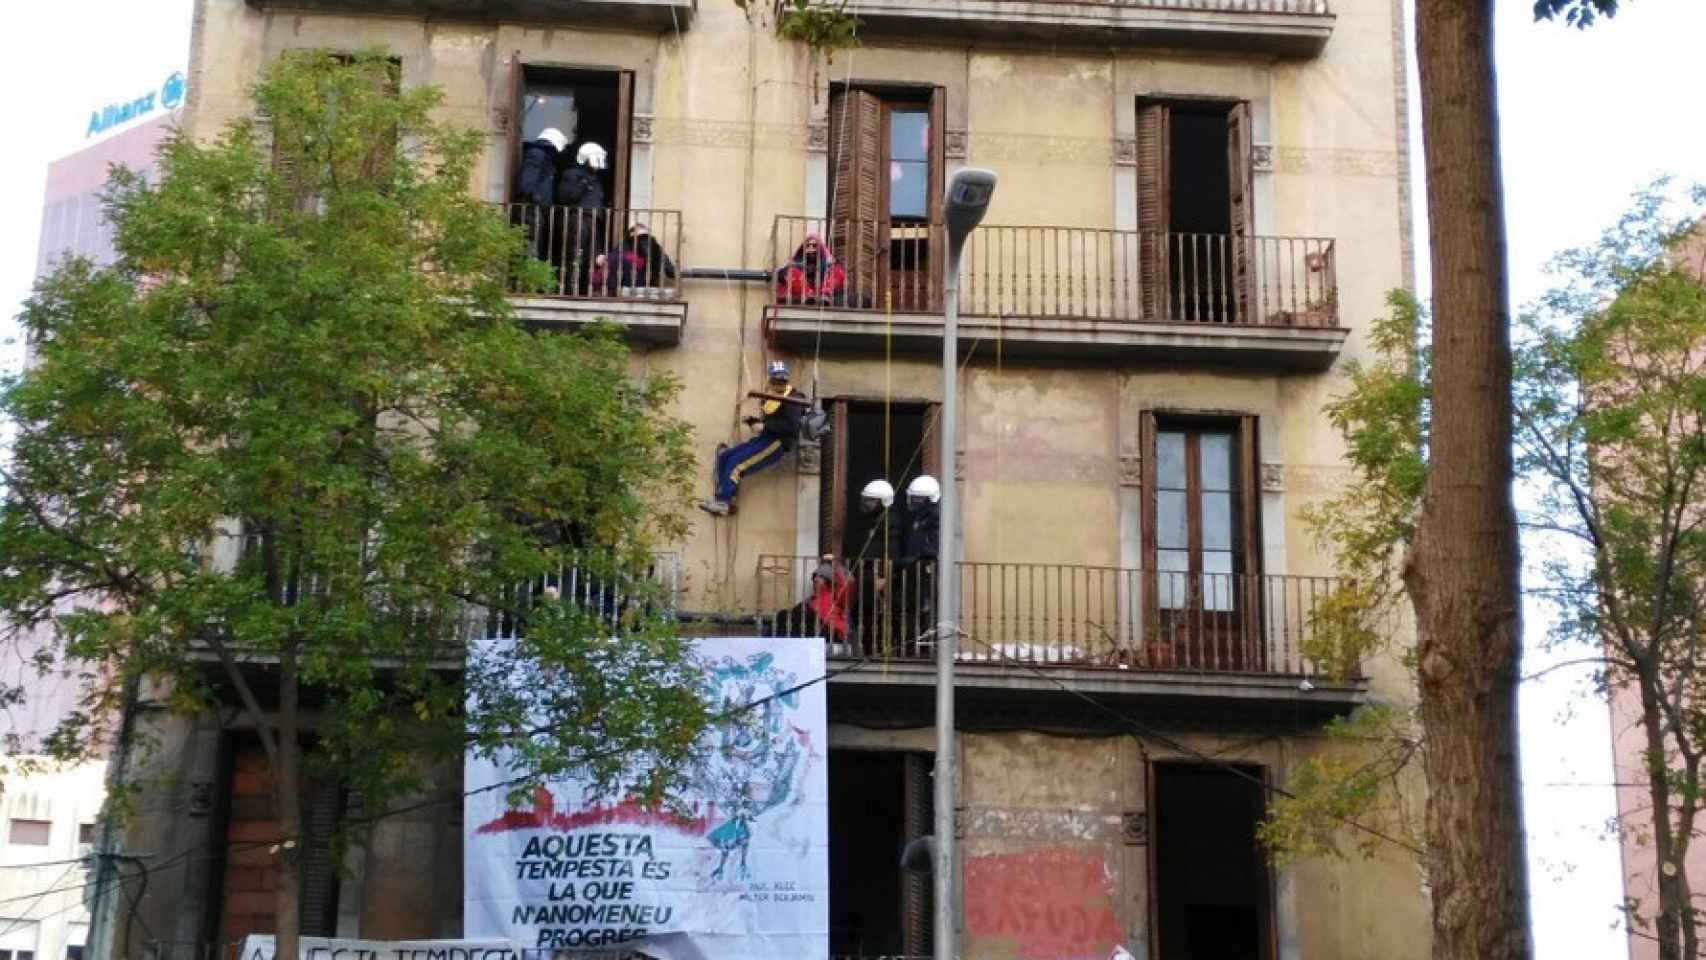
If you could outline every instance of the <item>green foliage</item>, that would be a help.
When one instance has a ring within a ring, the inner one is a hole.
[[[822,0],[780,0],[777,22],[777,32],[779,36],[804,43],[812,50],[826,54],[832,62],[835,51],[857,47],[859,43],[858,34],[859,20],[846,10],[846,0],[829,3]]]
[[[1303,517],[1321,544],[1335,559],[1344,583],[1316,608],[1303,653],[1323,669],[1340,676],[1353,672],[1366,656],[1376,651],[1385,632],[1376,626],[1390,618],[1399,595],[1403,550],[1413,534],[1425,475],[1430,357],[1420,342],[1425,313],[1413,296],[1402,290],[1388,293],[1389,314],[1375,321],[1370,331],[1374,362],[1352,361],[1345,366],[1350,388],[1327,403],[1324,412],[1344,441],[1353,478],[1330,499],[1305,507]]]
[[[1348,717],[1334,720],[1326,729],[1326,747],[1293,765],[1284,793],[1276,793],[1271,799],[1267,818],[1258,826],[1258,838],[1278,865],[1305,857],[1374,857],[1386,842],[1372,832],[1347,829],[1351,821],[1418,844],[1419,827],[1411,811],[1404,807],[1398,781],[1421,748],[1407,714],[1387,706],[1362,707]]]
[[[801,42],[815,53],[824,54],[830,63],[837,51],[856,48],[860,45],[858,33],[860,20],[847,10],[847,0],[772,0],[776,34],[783,38]],[[732,0],[751,20],[756,10],[763,16],[763,7],[755,0]]]
[[[1555,20],[1562,16],[1568,25],[1582,29],[1592,26],[1599,17],[1614,17],[1619,10],[1619,0],[1534,0],[1533,9],[1536,20]]]
[[[316,738],[304,758],[360,789],[371,811],[420,783],[421,759],[508,749],[540,776],[586,761],[612,787],[627,774],[617,761],[654,748],[671,759],[704,720],[675,641],[646,594],[650,552],[682,535],[693,473],[688,427],[668,415],[679,386],[665,375],[632,375],[628,351],[611,331],[537,335],[514,323],[506,297],[512,277],[539,278],[519,231],[468,189],[485,146],[482,134],[436,123],[437,89],[396,90],[395,65],[382,55],[305,52],[279,58],[253,90],[269,129],[238,121],[210,144],[176,136],[162,147],[157,181],[116,173],[108,200],[118,262],[104,269],[73,259],[40,282],[22,317],[37,364],[0,391],[0,412],[18,425],[0,518],[0,610],[16,628],[52,627],[53,658],[84,665],[85,701],[49,741],[57,756],[87,755],[109,737],[120,688],[136,675],[163,681],[168,709],[195,710],[253,695],[239,660],[277,664],[280,685],[295,679],[317,710]],[[634,597],[612,629],[568,603],[528,611],[516,588],[573,565]],[[526,642],[510,653],[465,649],[471,606],[529,616]]]

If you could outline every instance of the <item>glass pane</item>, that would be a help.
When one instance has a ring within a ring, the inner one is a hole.
[[[1185,456],[1185,434],[1178,432],[1164,431],[1157,434],[1157,486],[1162,489],[1184,489],[1186,485]]]
[[[929,180],[928,162],[903,161],[897,160],[890,164],[890,217],[923,218],[927,216],[927,199]]]
[[[1200,439],[1202,485],[1204,490],[1232,490],[1233,437],[1226,433],[1203,433]]]
[[[900,161],[929,161],[929,113],[921,110],[895,110],[891,112],[890,143],[890,159]]]
[[[1185,549],[1189,546],[1186,507],[1186,493],[1182,491],[1160,490],[1157,495],[1156,545],[1162,549]]]
[[[1232,493],[1202,493],[1202,545],[1205,550],[1231,550],[1234,546],[1233,533]]]
[[[1233,609],[1234,585],[1235,578],[1232,573],[1232,553],[1223,551],[1205,551],[1203,555],[1202,594],[1202,606],[1204,610],[1219,611],[1229,611]]]
[[[1189,554],[1184,551],[1161,550],[1157,552],[1157,594],[1159,606],[1166,609],[1181,609],[1187,606],[1189,594]]]
[[[524,92],[522,110],[522,142],[537,139],[543,130],[554,127],[563,133],[571,145],[576,141],[578,118],[575,94],[572,87],[549,85],[529,85]]]

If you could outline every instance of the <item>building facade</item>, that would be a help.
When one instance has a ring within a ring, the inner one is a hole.
[[[823,407],[833,430],[744,481],[733,516],[702,515],[670,561],[683,626],[692,631],[795,633],[850,669],[830,681],[832,954],[869,957],[928,953],[928,882],[895,870],[895,853],[930,824],[933,673],[926,581],[872,586],[889,568],[857,493],[871,479],[936,473],[945,242],[935,199],[957,168],[991,167],[1001,176],[991,209],[965,252],[957,463],[964,524],[957,548],[963,612],[956,804],[964,956],[1034,960],[1108,956],[1117,944],[1139,957],[1402,958],[1428,954],[1428,907],[1418,864],[1404,851],[1272,868],[1253,838],[1271,785],[1323,744],[1322,725],[1366,702],[1412,696],[1396,656],[1366,662],[1354,680],[1332,680],[1306,659],[1313,605],[1333,589],[1333,563],[1313,543],[1301,511],[1346,478],[1338,439],[1321,413],[1390,289],[1408,284],[1410,262],[1401,7],[1391,0],[1102,1],[875,0],[857,4],[859,46],[826,56],[774,35],[768,17],[721,0],[505,0],[460,6],[423,0],[199,0],[185,122],[200,137],[253,112],[245,92],[262,64],[292,48],[385,49],[400,62],[402,84],[443,87],[443,117],[490,135],[479,192],[512,210],[559,269],[556,291],[516,302],[527,323],[568,328],[609,317],[629,331],[638,367],[676,373],[708,473],[718,445],[747,437],[739,421],[775,360]],[[136,908],[157,943],[199,957],[267,924],[270,853],[266,772],[244,730],[211,717],[147,719],[166,748],[139,775],[158,812],[136,819],[129,846],[182,854]],[[381,939],[460,936],[461,826],[450,802],[381,821],[340,870],[309,871],[307,931]],[[602,209],[530,209],[520,194],[521,146],[550,127],[609,152]],[[827,632],[793,615],[825,553],[845,564],[854,580],[848,628]],[[642,222],[680,270],[611,280],[590,261]],[[338,818],[349,800],[330,787],[311,797],[309,817]],[[803,255],[809,237],[833,252],[837,270]],[[454,799],[460,771],[444,770],[438,789]]]

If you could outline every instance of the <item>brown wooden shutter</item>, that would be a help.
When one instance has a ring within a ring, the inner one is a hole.
[[[503,200],[515,201],[519,182],[523,120],[525,113],[523,98],[525,94],[525,67],[521,59],[520,52],[516,51],[510,59],[507,81],[507,105],[503,116],[507,129],[503,131],[506,135],[506,171]]]
[[[1159,591],[1156,526],[1158,509],[1157,486],[1157,419],[1153,411],[1144,411],[1140,416],[1140,443],[1141,457],[1139,498],[1140,506],[1140,540],[1143,593],[1143,616],[1144,638],[1146,643],[1158,637]]]
[[[1254,320],[1248,316],[1252,301],[1252,208],[1253,190],[1251,164],[1251,119],[1249,102],[1238,102],[1228,113],[1227,126],[1230,220],[1230,276],[1233,317],[1227,318],[1235,322],[1248,323]]]
[[[629,204],[631,127],[634,83],[634,72],[622,70],[618,75],[616,127],[616,135],[613,154],[611,161],[614,169],[611,194],[609,201],[612,208],[626,210]],[[614,235],[606,244],[613,246],[615,237],[622,236],[627,224],[614,222],[617,218],[613,217],[609,228]]]
[[[1260,574],[1262,570],[1258,420],[1255,416],[1241,416],[1239,420],[1239,461],[1237,474],[1241,555],[1235,563],[1235,582],[1243,585],[1234,595],[1238,610],[1240,664],[1243,669],[1267,669],[1265,637],[1265,592]]]
[[[920,460],[923,472],[937,479],[939,483],[946,484],[950,479],[941,475],[942,464],[940,427],[942,407],[942,403],[929,403],[924,411],[922,449]]]
[[[1143,103],[1138,108],[1137,139],[1137,216],[1140,235],[1140,283],[1145,321],[1158,322],[1170,319],[1168,287],[1167,236],[1170,229],[1170,107],[1160,103]]]
[[[848,456],[848,402],[842,398],[825,403],[830,420],[830,434],[822,441],[820,468],[820,492],[819,547],[820,553],[829,553],[845,558],[844,541],[848,496],[846,472]]]
[[[827,238],[846,269],[848,305],[860,306],[868,299],[876,306],[877,292],[885,288],[880,269],[887,261],[887,212],[883,205],[887,179],[883,163],[885,151],[883,102],[875,95],[865,90],[844,89],[832,95],[829,107],[830,223]]]
[[[905,871],[903,875],[903,951],[908,957],[927,956],[932,950],[933,907],[932,902],[932,878],[930,874]],[[907,753],[904,762],[905,798],[905,840],[910,841],[931,833],[933,824],[933,779],[931,774],[933,758],[929,754]]]
[[[303,843],[300,851],[301,899],[301,934],[312,936],[335,936],[338,899],[338,865],[335,861],[332,839],[343,812],[343,789],[335,782],[313,784],[305,792],[303,807]]]

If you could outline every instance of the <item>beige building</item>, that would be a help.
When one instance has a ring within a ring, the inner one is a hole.
[[[5,833],[0,838],[0,960],[82,960],[89,927],[85,896],[90,875],[84,860],[96,843],[97,821],[104,799],[105,760],[60,767],[44,757],[20,755],[7,757],[8,772],[0,780],[0,815]]]
[[[929,952],[927,884],[896,871],[894,852],[929,823],[933,649],[906,621],[929,616],[916,584],[887,567],[857,493],[873,477],[904,483],[936,465],[945,244],[933,196],[964,165],[996,169],[1001,185],[964,258],[959,471],[964,629],[957,795],[963,954],[969,958],[1106,958],[1118,944],[1140,958],[1400,959],[1428,955],[1428,906],[1417,865],[1402,852],[1271,870],[1253,839],[1266,791],[1320,743],[1321,724],[1367,700],[1408,698],[1406,673],[1389,657],[1348,683],[1317,676],[1301,650],[1334,568],[1301,523],[1301,509],[1344,476],[1336,437],[1320,413],[1388,290],[1408,283],[1409,245],[1401,12],[1388,0],[872,0],[854,3],[860,46],[822,57],[723,0],[198,0],[186,120],[200,136],[252,111],[244,92],[264,62],[293,47],[385,48],[399,60],[403,85],[441,85],[445,117],[491,135],[480,191],[494,203],[519,203],[521,146],[549,127],[609,151],[602,209],[511,207],[560,269],[557,293],[520,302],[527,321],[567,327],[610,316],[631,331],[637,364],[679,374],[708,475],[718,444],[746,438],[740,419],[776,359],[825,407],[834,431],[745,479],[732,517],[703,515],[667,566],[692,629],[829,635],[832,660],[860,666],[831,681],[832,954],[869,957]],[[154,938],[196,957],[267,923],[266,851],[241,844],[269,834],[265,773],[242,734],[208,719],[158,722],[172,744],[143,775],[162,800],[127,838],[132,849],[191,852],[138,908]],[[384,821],[340,875],[323,856],[306,892],[309,931],[376,938],[460,936],[460,822],[442,807]],[[846,629],[791,615],[824,552],[851,561]],[[582,261],[613,244],[643,222],[678,268],[621,277]],[[814,235],[838,258],[774,274]],[[334,788],[317,792],[310,817],[337,818],[346,800]]]

